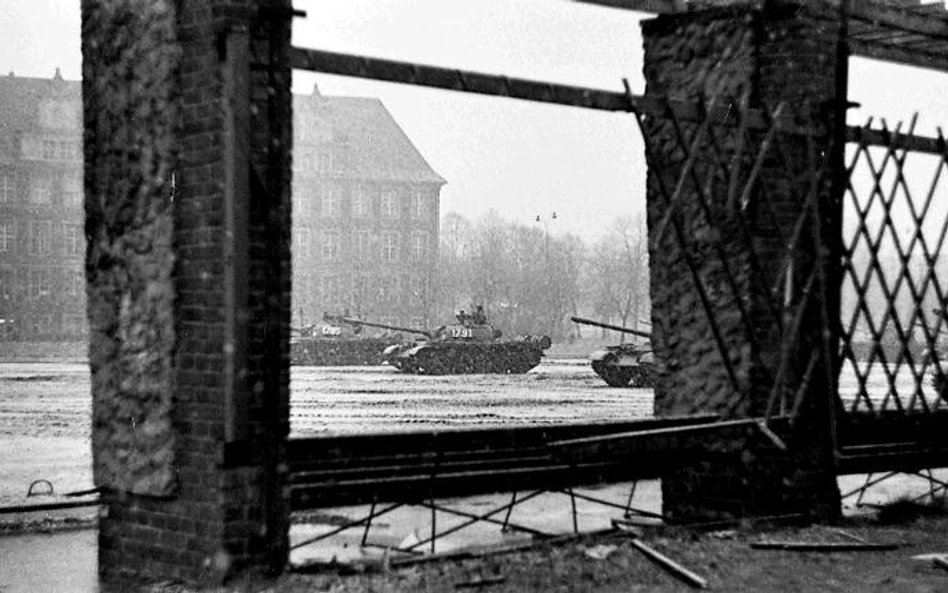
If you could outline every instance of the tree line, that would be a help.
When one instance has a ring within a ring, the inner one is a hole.
[[[568,319],[574,315],[592,317],[601,321],[641,329],[640,320],[649,318],[649,305],[647,233],[643,217],[618,217],[605,233],[591,241],[570,233],[554,233],[549,230],[556,213],[538,217],[533,225],[505,219],[494,209],[473,220],[452,211],[443,216],[440,233],[438,291],[442,318],[447,319],[455,312],[482,305],[491,323],[513,334],[547,334],[555,341],[569,341],[579,336],[578,327]]]

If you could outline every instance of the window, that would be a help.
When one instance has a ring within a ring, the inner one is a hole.
[[[332,306],[339,300],[339,279],[335,276],[323,276],[320,281],[321,297],[325,305]]]
[[[15,182],[13,176],[9,175],[2,175],[0,178],[0,203],[12,203],[15,198]]]
[[[417,231],[412,233],[412,259],[416,262],[424,262],[427,258],[428,233],[423,231]]]
[[[64,184],[64,200],[67,206],[81,207],[83,204],[83,192],[80,183],[75,181],[66,181]]]
[[[421,189],[415,189],[412,195],[411,202],[411,214],[413,219],[424,219],[428,217],[429,213],[429,204],[428,197]]]
[[[321,215],[326,218],[336,218],[340,216],[341,212],[341,197],[339,189],[334,187],[323,187],[321,191]]]
[[[0,253],[6,253],[14,251],[16,236],[14,222],[13,221],[0,223]]]
[[[50,293],[50,274],[48,270],[40,269],[34,269],[30,271],[29,286],[29,294],[31,298],[35,298],[48,296]]]
[[[30,189],[29,200],[31,204],[48,204],[51,199],[51,182],[47,179],[33,179]]]
[[[308,218],[311,212],[310,196],[304,190],[303,185],[298,183],[295,178],[292,189],[292,207],[294,220]]]
[[[68,161],[75,161],[79,160],[79,151],[77,143],[73,141],[60,141],[59,146],[59,155],[61,159]]]
[[[364,187],[358,187],[353,190],[352,213],[352,217],[359,219],[371,217],[371,210],[370,197],[367,191]]]
[[[0,301],[8,301],[13,299],[13,295],[15,283],[14,270],[10,267],[0,267]]]
[[[322,236],[322,246],[321,255],[324,260],[334,260],[338,258],[340,250],[340,237],[338,232],[332,231],[327,231]]]
[[[317,158],[317,171],[321,173],[326,173],[332,171],[334,168],[334,162],[333,155],[328,152],[319,152]]]
[[[387,190],[382,193],[381,198],[381,216],[385,218],[399,218],[398,206],[397,193],[393,190]]]
[[[398,291],[399,287],[398,278],[394,276],[383,276],[378,279],[378,295],[380,300],[385,301],[390,301],[398,298]]]
[[[50,233],[50,223],[42,221],[34,221],[30,223],[30,253],[36,255],[48,254],[50,251],[51,240]]]
[[[85,246],[85,240],[82,225],[76,224],[65,224],[63,230],[64,231],[65,251],[66,255],[78,256],[83,254]]]
[[[311,244],[311,231],[307,228],[298,228],[293,230],[293,253],[299,255],[309,255]]]
[[[42,151],[43,159],[48,160],[53,160],[58,157],[57,150],[57,142],[50,140],[43,140],[42,145]]]
[[[47,335],[53,331],[53,315],[38,315],[33,320],[32,326],[34,335]]]
[[[419,276],[413,276],[410,281],[410,292],[409,296],[411,304],[414,306],[421,306],[426,300],[425,282],[423,277]]]
[[[364,261],[368,259],[371,252],[370,248],[371,242],[371,237],[369,232],[365,231],[356,231],[354,237],[355,237],[354,252],[355,258],[359,260]]]
[[[399,238],[397,232],[387,232],[382,234],[382,260],[386,262],[396,262],[398,259]]]
[[[357,275],[352,277],[352,301],[358,306],[364,304],[368,299],[368,294],[369,280],[368,276],[361,275]]]
[[[77,297],[82,295],[85,293],[86,281],[84,271],[67,270],[63,272],[63,277],[67,279],[66,293],[71,297]]]

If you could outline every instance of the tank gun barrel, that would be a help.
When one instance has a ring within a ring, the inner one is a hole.
[[[651,334],[648,332],[626,328],[621,326],[613,325],[575,316],[573,316],[569,319],[575,323],[608,329],[634,335],[645,338],[650,338]]]
[[[425,330],[403,327],[380,323],[360,320],[342,316],[337,316],[328,314],[324,314],[324,319],[330,322],[350,324],[356,326],[361,326],[372,327],[394,331],[422,335],[431,338],[432,334]]]

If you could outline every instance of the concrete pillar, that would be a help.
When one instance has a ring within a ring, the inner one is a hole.
[[[290,35],[289,0],[239,0],[200,2],[193,0],[82,0],[82,28],[88,302],[93,399],[94,482],[104,490],[99,542],[100,572],[107,577],[128,574],[149,579],[177,579],[215,586],[241,577],[279,573],[288,554],[288,511],[285,484],[285,440],[288,433],[290,254],[290,73],[286,58]]]
[[[782,134],[780,144],[788,159],[768,158],[763,168],[768,191],[754,193],[755,206],[745,209],[733,201],[731,165],[744,162],[743,179],[760,145],[740,144],[736,127],[716,129],[717,140],[698,143],[694,171],[705,186],[710,215],[703,210],[695,185],[686,185],[679,212],[680,227],[667,226],[659,238],[668,203],[660,188],[673,191],[687,160],[673,124],[656,117],[645,124],[654,158],[648,174],[648,192],[653,342],[660,368],[655,403],[656,415],[716,413],[727,419],[763,416],[781,354],[780,316],[787,322],[787,311],[774,313],[766,288],[780,283],[786,240],[799,218],[811,179],[806,140]],[[830,141],[836,93],[837,22],[811,17],[801,5],[767,2],[768,8],[728,8],[662,16],[643,22],[647,95],[693,100],[747,103],[773,111],[783,101],[785,114],[824,131],[815,141],[817,160],[831,157]],[[794,513],[829,518],[839,513],[839,493],[835,479],[832,404],[823,358],[811,375],[806,402],[792,428],[778,428],[789,449],[783,452],[757,429],[735,430],[687,466],[662,479],[665,513],[682,521]],[[787,398],[800,383],[811,352],[822,347],[823,324],[818,305],[808,308],[784,394]],[[817,257],[833,260],[832,253],[817,254],[810,240],[796,255],[788,296],[799,301],[807,275]],[[832,250],[840,233],[838,209],[830,183],[819,189],[826,211],[822,232],[825,244]],[[838,316],[838,272],[831,268],[824,292],[834,324]],[[713,310],[714,325],[704,311]],[[808,222],[806,232],[818,232]]]

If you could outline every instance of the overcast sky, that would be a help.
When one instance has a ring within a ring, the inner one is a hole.
[[[645,169],[641,143],[633,119],[628,116],[330,76],[296,73],[294,91],[310,93],[315,81],[324,95],[379,96],[434,169],[449,181],[442,193],[442,211],[455,210],[472,218],[492,207],[509,219],[532,223],[538,214],[547,221],[554,210],[558,220],[549,223],[550,232],[574,231],[592,237],[618,214],[635,214],[643,210]],[[297,0],[296,7],[309,13],[305,19],[296,19],[293,38],[296,45],[621,91],[623,78],[629,78],[636,93],[643,90],[639,20],[645,15],[554,0]],[[6,0],[0,22],[0,72],[31,76],[50,76],[58,66],[66,78],[79,79],[79,0]],[[930,133],[945,117],[946,78],[944,74],[853,59],[850,98],[864,105],[851,114],[851,123],[862,123],[869,113],[895,120],[922,110],[920,131]]]

